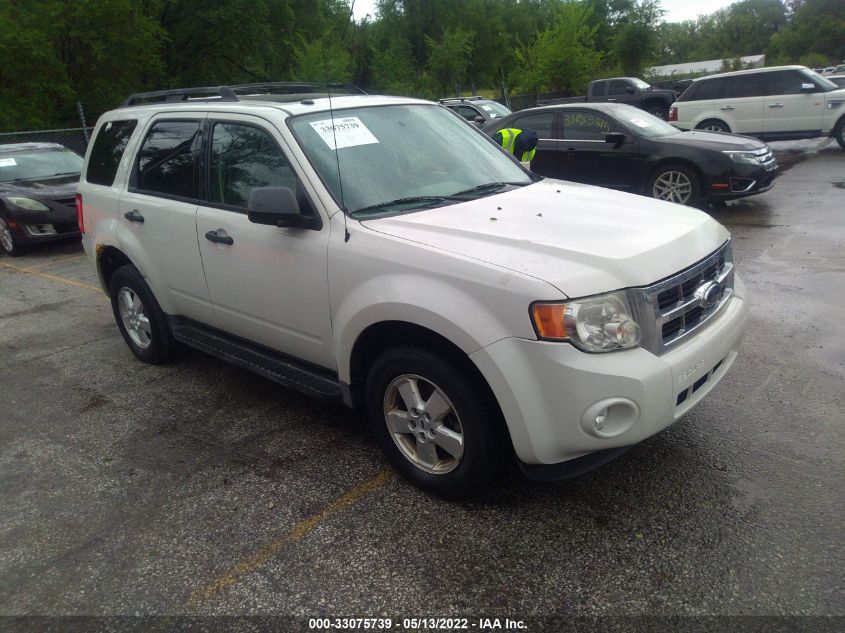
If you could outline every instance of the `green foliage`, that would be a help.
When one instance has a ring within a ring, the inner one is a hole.
[[[473,46],[474,32],[464,30],[459,27],[447,27],[441,38],[437,40],[426,35],[425,38],[429,51],[426,64],[427,78],[432,95],[447,94],[451,92],[456,84],[466,77]]]
[[[767,53],[773,63],[793,63],[804,55],[812,53],[816,54],[816,60],[823,56],[831,65],[845,62],[845,3],[840,0],[796,0],[791,21],[771,38]]]
[[[353,60],[351,54],[337,41],[323,39],[308,41],[301,37],[301,41],[294,54],[296,60],[295,75],[298,80],[305,81],[351,83],[353,75]]]

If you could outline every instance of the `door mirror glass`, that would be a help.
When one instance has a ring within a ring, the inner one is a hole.
[[[625,92],[629,94],[633,94],[636,92],[635,88],[631,86],[627,86],[625,89]]]
[[[484,118],[480,115],[476,115],[473,120],[475,124],[480,125],[484,123],[485,122]]]
[[[604,135],[604,139],[606,143],[611,143],[618,147],[625,142],[626,138],[625,134],[618,132],[611,132]]]
[[[302,227],[309,224],[310,219],[302,216],[299,204],[293,191],[287,187],[256,187],[251,190],[248,201],[247,212],[249,220],[254,223],[283,227]]]

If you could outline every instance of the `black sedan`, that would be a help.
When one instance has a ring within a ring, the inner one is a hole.
[[[682,132],[662,120],[631,106],[620,104],[597,103],[593,104],[570,104],[523,110],[487,124],[481,129],[492,137],[501,128],[533,129],[540,138],[530,169],[540,175],[628,191],[691,206],[703,201],[718,202],[762,193],[772,187],[777,165],[770,148],[759,140],[739,135],[700,131]]]
[[[75,193],[83,161],[82,157],[61,145],[50,143],[22,143],[0,145],[0,248],[10,255],[18,255],[28,244],[79,236],[75,203]]]

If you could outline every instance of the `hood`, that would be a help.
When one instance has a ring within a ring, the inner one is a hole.
[[[763,142],[755,138],[733,134],[729,134],[699,130],[694,130],[662,137],[652,137],[650,141],[678,144],[687,144],[702,148],[712,149],[717,151],[734,150],[743,150],[747,151],[763,149],[768,146]]]
[[[586,185],[548,179],[504,193],[467,202],[390,217],[363,221],[363,225],[375,231],[469,257],[546,281],[569,297],[579,297],[623,288],[650,284],[689,266],[712,252],[729,238],[728,231],[705,213],[674,204]]]
[[[75,175],[45,178],[41,179],[10,182],[0,182],[0,194],[19,195],[46,199],[72,198],[75,194],[77,185],[79,181],[79,174]]]

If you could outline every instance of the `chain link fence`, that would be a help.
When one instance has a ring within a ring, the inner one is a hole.
[[[58,143],[84,156],[87,147],[88,141],[93,130],[92,126],[87,128],[75,128],[22,132],[0,133],[0,144],[5,144],[35,142],[41,142]]]
[[[570,97],[571,95],[564,91],[549,92],[533,94],[515,95],[509,96],[507,100],[504,98],[499,98],[493,99],[497,102],[507,106],[513,111],[517,111],[536,106],[538,101],[543,101],[553,99]]]

